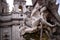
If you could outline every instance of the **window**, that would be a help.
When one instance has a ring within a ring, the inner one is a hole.
[[[4,13],[4,8],[2,8],[2,13]]]
[[[21,5],[19,7],[19,11],[22,11],[23,9]]]

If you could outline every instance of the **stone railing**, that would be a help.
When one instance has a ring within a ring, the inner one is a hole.
[[[8,21],[12,19],[11,15],[7,15],[9,16],[0,16],[0,21]]]
[[[4,26],[15,25],[19,25],[20,23],[20,21],[12,21],[10,22],[4,22],[0,24],[0,26]]]
[[[0,21],[8,21],[14,19],[22,19],[23,17],[24,16],[19,13],[11,13],[13,14],[5,15],[0,15]]]
[[[12,19],[19,19],[23,18],[23,15],[22,15],[18,13],[13,13],[12,15]]]
[[[24,18],[22,17],[24,16],[19,13],[11,13],[13,14],[5,15],[0,15],[0,21],[2,21],[0,24],[0,26],[5,26],[12,25],[16,25],[20,24],[20,19]]]

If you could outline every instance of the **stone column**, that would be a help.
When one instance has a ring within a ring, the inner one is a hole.
[[[20,36],[19,29],[19,25],[13,25],[12,28],[12,40],[20,40]]]

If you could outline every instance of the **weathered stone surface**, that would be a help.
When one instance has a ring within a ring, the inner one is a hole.
[[[9,40],[60,40],[59,36],[60,38],[60,18],[58,14],[57,15],[58,11],[58,5],[56,5],[56,0],[32,0],[33,4],[32,6],[26,6],[25,1],[26,0],[14,0],[14,8],[10,15],[7,14],[7,13],[0,16],[0,20],[1,22],[2,20],[2,24],[0,21],[0,26],[3,28],[4,26],[6,28],[5,26],[11,26],[11,30],[10,28],[11,31],[8,32],[11,32],[11,37],[13,37]],[[3,2],[2,4],[2,7],[1,9],[0,7],[0,12],[2,12],[2,11],[2,9],[3,8],[6,10],[4,11],[3,12],[7,12],[7,3],[6,6]],[[1,37],[0,35],[0,40],[2,40]],[[3,29],[2,30],[0,28],[1,32]],[[2,31],[0,34],[1,36]],[[8,29],[10,27],[7,28]],[[5,0],[4,1],[5,3]],[[1,4],[0,3],[0,5],[1,5]],[[20,7],[22,8],[19,8]],[[21,10],[20,11],[20,9],[21,9]],[[4,31],[3,32],[4,34]]]

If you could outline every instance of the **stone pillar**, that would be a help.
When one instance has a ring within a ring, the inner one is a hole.
[[[19,29],[19,25],[13,25],[12,28],[12,40],[20,40],[20,36]]]
[[[0,40],[11,40],[11,27],[7,26],[9,27],[4,27],[6,26],[0,28]]]

